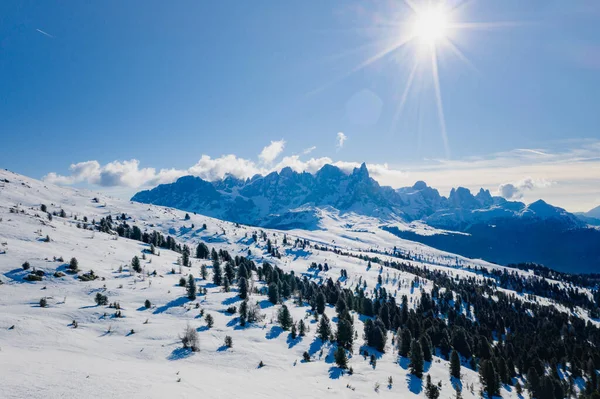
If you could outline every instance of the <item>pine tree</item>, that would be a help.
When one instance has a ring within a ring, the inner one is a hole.
[[[141,274],[142,270],[139,258],[136,256],[135,255],[132,259],[131,266],[134,271]]]
[[[298,328],[298,332],[301,337],[305,336],[306,331],[306,327],[304,322],[302,319],[299,321]]]
[[[402,331],[399,346],[399,355],[403,357],[407,357],[410,351],[412,340],[412,335],[410,331],[406,326]]]
[[[213,315],[207,314],[205,317],[206,323],[208,328],[212,328],[213,324],[214,324],[214,320],[212,316]]]
[[[206,265],[201,265],[201,278],[206,281],[208,274]]]
[[[336,335],[336,340],[338,345],[342,348],[350,350],[352,348],[354,333],[353,327],[351,323],[347,320],[338,318],[338,323]]]
[[[450,374],[451,376],[460,380],[461,376],[461,364],[459,355],[457,351],[453,350],[451,353],[450,360]]]
[[[347,357],[346,352],[343,347],[338,347],[335,353],[335,361],[338,367],[344,369],[348,368],[347,367],[348,360]]]
[[[317,336],[324,342],[328,341],[330,336],[331,336],[331,328],[329,320],[326,314],[323,314],[317,328]]]
[[[537,396],[539,392],[540,388],[540,380],[539,375],[533,366],[528,369],[527,376],[527,383],[526,385],[529,392],[529,396],[533,398]]]
[[[196,249],[196,258],[203,259],[207,259],[209,256],[209,251],[207,245],[202,242],[200,243],[199,243]]]
[[[248,297],[248,283],[246,278],[242,277],[241,277],[238,282],[239,292],[239,297],[242,299],[247,299]],[[245,269],[242,267],[240,267],[240,269]]]
[[[78,260],[74,257],[72,258],[71,259],[69,265],[69,270],[72,272],[76,272],[79,270],[78,265]]]
[[[213,258],[213,283],[219,287],[222,283],[222,279],[220,263],[218,259],[218,255],[216,255],[216,252],[213,247],[213,251],[215,251],[215,255]]]
[[[277,284],[273,282],[274,283],[269,284],[268,289],[268,295],[269,301],[273,304],[277,304],[279,301],[279,292]]]
[[[295,340],[297,337],[298,336],[297,332],[296,323],[292,324],[291,329],[290,336],[292,340]]]
[[[413,339],[411,346],[410,357],[410,370],[412,374],[421,379],[423,375],[423,368],[424,364],[422,348],[417,339]]]
[[[196,285],[194,277],[191,273],[188,277],[187,290],[187,295],[188,299],[193,300],[197,299],[196,298]]]
[[[226,276],[224,276],[223,281],[224,292],[229,292],[230,290],[230,281],[228,277]]]
[[[431,342],[428,335],[426,334],[425,334],[421,336],[420,340],[420,344],[422,348],[424,361],[431,362],[433,359],[432,353]]]
[[[232,266],[231,262],[227,262],[224,269],[224,273],[227,278],[228,278],[230,283],[232,282],[235,277],[235,271],[233,265]]]
[[[293,320],[289,311],[286,305],[282,305],[278,312],[278,322],[283,329],[284,330],[289,330],[293,323]]]
[[[316,300],[316,309],[318,314],[323,314],[325,310],[325,306],[326,300],[325,295],[321,292],[318,293]]]
[[[500,381],[493,364],[492,360],[483,360],[479,371],[481,383],[483,387],[483,391],[491,398],[492,396],[499,395],[500,387]]]
[[[243,328],[246,324],[248,319],[248,300],[246,299],[244,300],[243,300],[239,307],[238,311],[240,316],[239,315],[240,324]]]
[[[432,383],[430,375],[428,373],[426,380],[425,394],[427,399],[438,399],[440,395],[440,391],[438,387]]]

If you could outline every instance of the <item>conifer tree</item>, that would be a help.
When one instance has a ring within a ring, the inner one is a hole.
[[[402,331],[400,339],[399,348],[399,355],[403,357],[407,357],[410,351],[411,346],[412,342],[412,335],[410,331],[406,326]]]
[[[134,271],[138,273],[141,273],[142,270],[139,258],[136,256],[134,256],[131,263],[131,266]]]
[[[276,305],[279,301],[279,292],[278,287],[276,283],[272,282],[268,287],[268,297],[270,302]]]
[[[224,276],[223,281],[223,287],[225,292],[229,292],[230,290],[230,281],[228,277],[226,276]]]
[[[278,321],[283,330],[289,330],[293,323],[293,321],[290,313],[289,310],[286,305],[282,305],[278,312]]]
[[[246,278],[245,277],[241,277],[238,281],[239,293],[239,297],[242,299],[247,299],[248,297],[248,283]]]
[[[347,320],[338,318],[338,322],[336,335],[336,339],[338,346],[342,347],[342,348],[350,350],[352,348],[354,333],[353,327],[351,323]]]
[[[412,374],[421,379],[423,375],[423,368],[424,364],[422,348],[417,339],[413,339],[411,346],[410,357],[410,370]]]
[[[212,316],[213,315],[207,314],[205,318],[206,322],[208,328],[212,328],[213,324],[214,324],[214,320]]]
[[[240,324],[242,327],[245,326],[248,318],[248,301],[246,298],[240,305],[238,310],[240,315]]]
[[[460,380],[461,376],[461,364],[459,355],[457,351],[453,350],[451,353],[450,360],[450,374],[451,376]]]
[[[299,321],[298,328],[298,332],[301,337],[305,336],[306,331],[306,327],[304,322],[302,319]]]
[[[527,383],[526,385],[529,392],[529,396],[533,398],[537,397],[537,396],[539,392],[540,384],[540,380],[539,375],[533,366],[528,369],[527,376]]]
[[[74,257],[72,258],[71,259],[69,265],[69,270],[73,272],[77,272],[79,270],[78,265],[78,260]]]
[[[325,310],[325,306],[326,300],[325,295],[321,292],[320,291],[316,298],[316,309],[318,314],[323,314]]]
[[[196,250],[196,258],[202,259],[206,259],[208,258],[210,253],[209,252],[208,247],[202,242],[200,242],[197,247]]]
[[[200,270],[201,274],[201,278],[206,281],[208,274],[206,265],[201,265],[201,269]]]
[[[440,395],[440,391],[438,387],[439,386],[434,385],[431,380],[431,377],[428,373],[426,380],[425,394],[427,399],[438,399]]]
[[[483,360],[479,371],[481,383],[483,387],[483,391],[491,398],[492,396],[499,395],[500,387],[500,381],[493,364],[492,360]]]
[[[213,283],[219,287],[222,283],[222,279],[221,268],[220,263],[218,259],[218,256],[217,256],[213,257]],[[216,251],[215,250],[215,255],[216,255]],[[214,247],[213,250],[214,252]]]
[[[196,285],[194,277],[191,273],[188,277],[187,290],[187,295],[188,299],[193,300],[197,299],[196,298]]]
[[[228,278],[230,283],[234,281],[233,280],[235,277],[235,272],[232,264],[230,263],[232,262],[228,262],[225,264],[224,273],[227,278]]]
[[[431,342],[428,335],[426,334],[425,334],[421,336],[420,340],[420,344],[422,348],[424,361],[431,362],[433,359],[431,344]]]
[[[324,342],[328,341],[331,335],[331,328],[329,320],[326,314],[323,314],[317,328],[317,336]]]
[[[292,324],[291,329],[290,336],[292,340],[295,340],[297,337],[298,336],[297,332],[296,323]]]
[[[338,367],[344,369],[348,368],[347,367],[348,360],[347,357],[346,352],[343,347],[338,347],[335,353],[335,361]]]

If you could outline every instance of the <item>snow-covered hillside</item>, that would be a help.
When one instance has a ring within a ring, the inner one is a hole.
[[[349,362],[353,375],[337,367],[334,358],[335,344],[316,338],[317,323],[308,304],[297,305],[292,297],[284,302],[295,321],[303,320],[310,327],[305,337],[294,338],[277,323],[277,313],[283,304],[273,305],[263,293],[265,286],[254,273],[251,284],[259,293],[252,292],[249,303],[257,303],[264,320],[241,327],[238,314],[226,311],[241,304],[237,286],[227,292],[211,283],[212,261],[193,257],[194,249],[202,241],[211,249],[227,251],[232,257],[245,256],[259,265],[266,262],[321,285],[329,278],[350,290],[361,284],[370,292],[380,284],[398,301],[405,294],[412,310],[423,292],[430,292],[434,285],[426,279],[413,285],[413,274],[377,265],[370,266],[359,256],[367,254],[391,261],[393,249],[416,260],[406,261],[414,267],[441,270],[458,279],[469,277],[481,281],[484,277],[469,266],[503,271],[503,267],[439,251],[398,237],[378,228],[377,219],[348,214],[341,220],[334,211],[321,216],[324,229],[279,231],[249,227],[194,214],[163,207],[120,200],[92,192],[59,187],[0,170],[0,282],[0,396],[4,398],[135,397],[305,397],[425,397],[425,383],[410,374],[406,357],[400,359],[392,343],[393,333],[389,331],[385,354],[366,348],[378,358],[375,368],[362,353],[364,317],[352,312],[357,335]],[[151,255],[149,244],[90,229],[92,221],[124,215],[127,223],[149,232],[156,231],[192,248],[191,267],[180,266],[181,253],[161,248]],[[455,397],[448,362],[438,355],[425,365],[425,374],[430,374],[434,383],[441,382],[441,398]],[[479,375],[464,364],[462,368],[462,398],[480,397]],[[200,352],[183,349],[180,337],[188,325],[198,332]],[[179,280],[193,275],[200,292],[195,300],[189,300]],[[265,234],[282,257],[271,256],[262,240],[255,241],[251,236]],[[501,390],[503,398],[517,398],[515,389],[504,385]],[[141,259],[142,274],[131,271],[132,257]],[[335,331],[336,309],[327,305],[326,312]],[[80,271],[76,274],[67,273],[71,258],[76,258]],[[96,304],[95,298],[99,294],[106,296],[111,306]],[[43,276],[39,282],[25,280],[34,270]],[[77,277],[90,273],[98,278],[86,282]],[[329,265],[328,271],[311,268],[312,263]],[[293,244],[299,239],[311,241],[305,248]],[[208,269],[208,280],[200,279],[202,265]],[[576,307],[574,313],[587,320],[587,313]],[[118,303],[122,317],[115,317],[114,303]],[[214,317],[214,326],[207,328],[207,315]],[[231,349],[223,344],[227,335],[233,342]],[[313,245],[326,246],[329,250],[316,249]],[[302,360],[307,351],[312,361]],[[39,306],[42,298],[47,302],[45,307]],[[550,300],[537,298],[548,305]]]

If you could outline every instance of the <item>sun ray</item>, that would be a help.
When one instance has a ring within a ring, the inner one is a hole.
[[[309,96],[316,94],[336,83],[361,70],[368,66],[402,47],[414,39],[412,35],[407,35],[407,37],[401,39],[394,42],[392,45],[388,46],[374,55],[370,57],[349,71],[336,78],[320,87],[312,91],[307,94]]]
[[[436,48],[434,47],[431,52],[432,70],[433,80],[435,92],[436,102],[441,131],[442,138],[445,150],[446,158],[450,158],[450,153],[445,120],[443,108],[439,78]]]
[[[452,52],[477,74],[482,74],[479,70],[454,43],[451,39],[450,39],[449,38],[444,41],[444,45],[448,46]]]
[[[399,104],[397,109],[392,120],[392,130],[394,129],[408,96],[408,94],[412,86],[413,79],[418,66],[418,63],[415,61],[412,68],[410,73]]]
[[[488,30],[504,28],[513,27],[518,27],[523,26],[530,23],[519,21],[501,21],[499,22],[458,22],[450,24],[450,28],[460,30],[468,30],[472,29],[479,30]]]

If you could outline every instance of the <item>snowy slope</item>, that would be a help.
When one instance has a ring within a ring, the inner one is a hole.
[[[210,261],[195,259],[191,268],[177,267],[178,253],[162,249],[159,256],[147,254],[141,265],[147,273],[156,270],[157,276],[129,274],[129,265],[133,256],[141,256],[147,246],[140,242],[79,228],[77,224],[86,216],[89,220],[126,213],[129,223],[174,236],[177,241],[195,247],[201,240],[217,250],[226,249],[232,256],[252,254],[251,258],[258,263],[267,260],[286,271],[293,270],[298,274],[306,273],[311,262],[329,263],[330,271],[310,275],[316,281],[329,277],[338,280],[341,269],[346,269],[350,277],[341,284],[351,288],[362,278],[370,289],[377,285],[378,267],[368,268],[363,260],[316,249],[282,248],[282,259],[273,258],[249,238],[257,229],[198,215],[185,219],[185,212],[111,198],[95,193],[54,186],[5,171],[0,171],[0,299],[0,385],[3,398],[136,397],[221,397],[228,395],[251,398],[312,397],[424,397],[423,390],[390,348],[378,361],[375,369],[358,353],[362,343],[362,321],[355,315],[355,325],[359,337],[354,344],[354,356],[349,360],[355,375],[340,374],[332,359],[333,347],[328,344],[322,347],[315,335],[316,326],[308,316],[309,307],[300,307],[288,302],[294,321],[305,317],[311,331],[303,339],[293,340],[274,321],[278,307],[271,305],[263,295],[253,294],[251,300],[261,304],[264,321],[253,326],[240,328],[235,316],[224,312],[227,307],[240,304],[236,290],[226,293],[206,281],[196,280],[208,293],[190,302],[177,281],[190,273],[199,278],[202,263],[210,267]],[[411,262],[422,267],[449,269],[458,277],[480,277],[463,268],[469,266],[501,267],[439,251],[416,243],[400,239],[378,228],[378,220],[350,214],[340,218],[334,211],[323,214],[323,230],[264,230],[274,243],[280,243],[285,233],[292,241],[296,237],[358,253],[369,250],[384,251],[395,247],[406,253],[417,254],[422,262]],[[383,268],[383,286],[396,296],[408,295],[411,305],[421,292],[409,288],[413,275]],[[428,372],[435,382],[442,381],[442,398],[454,397],[445,360],[435,356]],[[93,270],[99,279],[83,283],[67,273],[64,277],[52,277],[57,270],[63,270],[71,257],[77,257],[82,272]],[[188,324],[199,331],[201,352],[192,353],[182,349],[179,336]],[[94,304],[94,297],[99,292],[120,303],[124,318],[111,317],[116,310]],[[463,390],[463,398],[478,397],[479,378],[475,372],[463,366],[463,384],[475,386],[474,392]],[[28,273],[20,267],[25,261],[47,274],[40,283],[22,280]],[[64,210],[67,217],[55,216],[51,222],[39,208],[44,203],[50,212]],[[207,330],[200,309],[214,317],[215,325]],[[228,349],[222,345],[226,334],[233,338],[233,347]],[[313,362],[301,361],[304,350],[312,354]],[[516,393],[502,389],[503,398],[516,398]],[[47,298],[48,308],[39,307],[41,297]],[[153,304],[149,310],[143,306],[146,298]],[[388,376],[393,376],[394,385],[387,387]],[[330,318],[335,317],[335,309],[327,308]],[[426,291],[432,288],[427,281],[422,287]],[[266,367],[257,368],[261,360]]]

